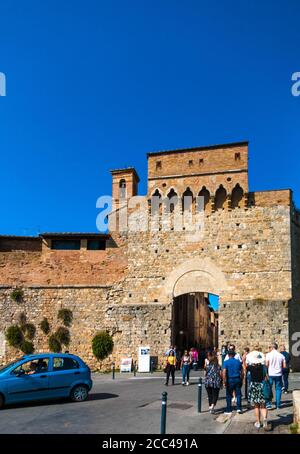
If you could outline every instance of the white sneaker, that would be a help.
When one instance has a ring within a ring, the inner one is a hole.
[[[189,382],[187,382],[186,385],[189,386]]]
[[[254,424],[255,428],[259,429],[261,426],[260,422],[255,422]]]
[[[268,424],[267,419],[264,419],[263,423],[263,427],[264,429],[268,428]]]
[[[232,415],[232,412],[224,412],[224,415]]]
[[[237,412],[239,414],[243,413],[242,412],[242,410],[238,409]]]

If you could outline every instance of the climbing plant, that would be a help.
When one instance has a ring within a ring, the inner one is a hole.
[[[66,327],[70,327],[72,323],[73,318],[73,314],[71,310],[64,308],[63,308],[58,311],[58,315],[57,316],[58,320],[61,320]]]
[[[11,293],[10,295],[12,300],[18,303],[20,303],[22,302],[24,297],[24,293],[22,289],[18,288],[15,288]]]

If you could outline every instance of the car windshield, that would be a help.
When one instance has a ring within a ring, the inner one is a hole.
[[[0,374],[5,372],[7,370],[14,365],[16,365],[19,361],[23,359],[24,358],[20,358],[16,360],[7,364],[8,365],[0,366]]]

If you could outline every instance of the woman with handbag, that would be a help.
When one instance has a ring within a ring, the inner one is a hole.
[[[175,381],[175,376],[176,362],[176,358],[175,354],[173,350],[170,350],[169,355],[167,358],[167,361],[165,369],[166,374],[166,381],[165,385],[168,386],[169,380],[170,374],[172,378],[172,385],[174,385]]]
[[[247,369],[249,372],[251,377],[251,381],[249,389],[248,399],[251,404],[255,406],[255,413],[256,421],[254,425],[258,430],[262,425],[265,431],[268,427],[267,419],[268,411],[266,407],[266,402],[269,398],[270,388],[268,380],[267,370],[265,364],[265,359],[263,353],[257,350],[255,350],[247,355]]]

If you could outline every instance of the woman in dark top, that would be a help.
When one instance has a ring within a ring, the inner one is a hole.
[[[217,403],[222,382],[222,375],[221,368],[218,362],[218,358],[214,352],[209,352],[207,355],[207,364],[205,370],[205,377],[204,382],[206,390],[208,395],[209,405],[209,409],[211,413],[214,413],[215,407]]]
[[[267,427],[267,415],[268,411],[266,408],[266,403],[263,390],[264,386],[264,382],[267,377],[267,371],[266,367],[264,363],[264,356],[261,352],[257,351],[252,351],[247,357],[247,370],[250,374],[251,378],[251,381],[249,390],[248,399],[255,408],[256,421],[254,425],[258,430],[262,425],[265,430]],[[261,415],[263,418],[263,422],[261,425]]]

